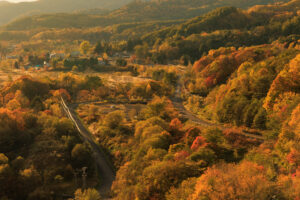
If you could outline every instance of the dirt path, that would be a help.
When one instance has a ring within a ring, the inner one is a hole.
[[[105,155],[100,147],[96,143],[93,138],[92,134],[88,131],[82,123],[81,121],[74,110],[68,106],[62,98],[61,100],[61,104],[63,108],[69,119],[71,119],[74,124],[79,132],[81,137],[83,141],[88,143],[91,146],[96,163],[101,176],[101,185],[99,189],[99,190],[101,194],[102,198],[108,199],[112,184],[115,178],[115,175],[114,170],[112,166],[107,160]]]

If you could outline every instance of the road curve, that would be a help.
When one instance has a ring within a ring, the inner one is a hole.
[[[181,97],[181,87],[180,80],[178,80],[177,83],[177,85],[174,96],[171,100],[174,106],[180,114],[188,119],[193,122],[202,126],[209,127],[216,127],[222,130],[224,130],[228,128],[222,125],[223,124],[218,124],[211,122],[203,120],[198,117],[193,113],[185,108],[183,105],[183,101]],[[256,139],[258,141],[262,142],[264,141],[264,137],[262,135],[258,135],[250,133],[244,130],[243,129],[242,134],[245,136],[252,139]]]
[[[107,198],[109,197],[109,195],[111,188],[113,182],[115,178],[115,175],[114,170],[112,166],[107,160],[105,155],[100,147],[96,143],[93,138],[92,134],[87,130],[74,110],[68,106],[63,98],[61,98],[61,104],[65,112],[68,117],[74,124],[80,134],[81,137],[83,141],[89,143],[93,152],[93,155],[99,171],[101,176],[101,185],[99,189],[100,192],[102,197]]]
[[[223,126],[223,125],[210,122],[203,120],[199,118],[191,112],[186,109],[180,101],[174,101],[174,100],[172,101],[174,106],[180,114],[194,123],[198,124],[202,126],[209,127],[215,127],[220,129],[223,130],[227,129],[228,127]],[[243,131],[242,134],[247,137],[253,139],[255,139],[259,141],[264,141],[264,137],[260,135],[253,134]]]

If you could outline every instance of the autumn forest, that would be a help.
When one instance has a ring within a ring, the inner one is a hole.
[[[109,2],[92,0],[63,0],[59,1],[39,0],[35,2],[10,3],[0,1],[0,200],[166,200],[300,200],[300,0],[148,0],[129,1],[113,0]]]

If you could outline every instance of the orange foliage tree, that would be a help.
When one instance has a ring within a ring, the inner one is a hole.
[[[276,195],[275,184],[268,180],[265,169],[257,164],[250,162],[243,162],[237,165],[233,164],[222,164],[208,169],[198,180],[195,188],[195,192],[188,198],[192,200],[207,199],[213,200],[228,199],[253,200],[262,200],[267,199],[271,196]]]

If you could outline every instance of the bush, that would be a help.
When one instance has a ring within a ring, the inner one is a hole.
[[[215,153],[211,150],[206,148],[203,148],[199,150],[191,155],[190,158],[192,161],[197,162],[201,160],[205,161],[206,163],[211,164],[215,162],[216,161],[216,157]]]
[[[0,165],[7,164],[8,164],[8,159],[4,154],[0,153]]]
[[[122,123],[123,121],[124,123],[125,116],[124,112],[120,111],[116,111],[112,112],[105,116],[104,123],[107,126],[112,129],[116,129],[120,127]]]
[[[101,200],[101,197],[99,193],[96,189],[89,189],[82,191],[81,189],[77,189],[79,190],[76,190],[75,195],[75,199],[78,200]]]
[[[76,144],[71,153],[72,159],[75,166],[75,167],[79,168],[84,167],[89,167],[91,164],[92,160],[92,156],[90,148],[85,144]]]
[[[189,195],[193,193],[196,183],[197,179],[195,178],[189,178],[181,183],[179,187],[172,187],[168,193],[166,195],[166,200],[184,200],[188,199]]]
[[[140,181],[143,184],[138,185],[136,195],[140,199],[150,199],[154,197],[157,199],[163,199],[166,192],[172,187],[177,187],[182,181],[187,179],[187,178],[196,176],[202,173],[198,168],[192,165],[181,162],[174,162],[167,161],[152,165],[148,167],[143,170],[143,174]]]
[[[195,188],[195,192],[188,198],[192,200],[205,199],[217,200],[222,199],[238,199],[242,200],[255,199],[259,200],[270,199],[273,195],[277,196],[277,192],[275,188],[275,184],[269,181],[266,175],[266,170],[262,167],[250,162],[244,162],[238,165],[232,164],[224,164],[212,167],[207,170],[198,180]]]
[[[121,58],[119,58],[118,60],[117,58],[116,64],[119,66],[123,67],[127,66],[127,61]]]
[[[150,138],[145,141],[144,144],[146,147],[149,146],[155,149],[161,148],[159,149],[165,149],[167,150],[169,146],[169,141],[167,137],[163,135],[157,135],[155,136]]]
[[[253,125],[255,128],[264,129],[266,128],[267,114],[264,108],[261,108],[254,118],[253,123]]]

